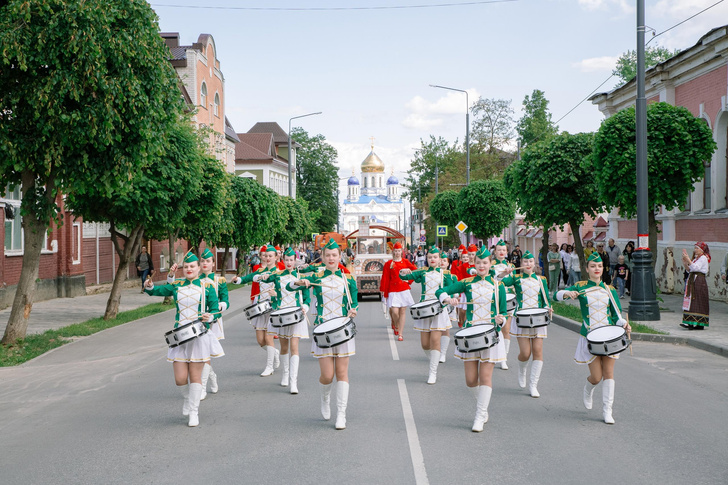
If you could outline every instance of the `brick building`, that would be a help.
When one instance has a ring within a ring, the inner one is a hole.
[[[663,209],[657,216],[659,226],[656,269],[657,283],[663,292],[681,292],[684,284],[681,257],[682,248],[691,253],[695,240],[703,240],[709,245],[712,258],[708,281],[711,298],[725,298],[727,286],[721,282],[719,271],[723,258],[728,250],[728,177],[726,168],[728,155],[728,25],[707,32],[695,45],[681,52],[670,59],[649,69],[646,73],[646,95],[648,103],[660,101],[687,108],[693,115],[702,119],[711,129],[718,147],[709,163],[706,164],[704,178],[695,184],[692,192],[681,209],[667,211]],[[606,117],[635,104],[636,84],[634,80],[609,92],[594,95],[590,99]],[[607,237],[613,237],[621,248],[629,240],[637,240],[637,221],[620,218],[616,210],[609,215],[609,228]]]

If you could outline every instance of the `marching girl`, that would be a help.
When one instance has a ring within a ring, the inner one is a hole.
[[[458,266],[461,264],[461,259],[462,254],[466,249],[465,245],[461,244],[458,248],[457,253],[457,258],[454,258],[454,260],[449,268],[449,269],[453,275],[456,275]]]
[[[444,308],[440,313],[432,317],[415,320],[414,329],[420,332],[422,348],[429,360],[429,369],[428,384],[436,384],[437,370],[441,355],[441,338],[444,332],[451,327],[449,312]],[[436,291],[452,284],[456,281],[451,275],[449,271],[441,268],[440,250],[434,245],[428,252],[427,257],[428,267],[413,271],[409,269],[401,269],[400,276],[403,280],[414,281],[421,284],[421,302],[429,300],[437,300]]]
[[[262,281],[264,277],[277,271],[275,246],[268,245],[261,247],[261,265],[255,266],[250,274],[233,279],[233,284],[243,284],[254,283],[251,293],[251,300],[255,302],[271,300],[271,307],[276,303],[272,300],[276,295],[274,283]],[[256,331],[256,337],[258,345],[265,350],[267,355],[266,366],[260,376],[265,377],[274,374],[274,369],[280,366],[280,352],[275,348],[273,335],[267,333],[270,319],[270,312],[251,318],[250,323]]]
[[[497,282],[490,273],[491,265],[490,252],[483,246],[476,254],[475,265],[475,275],[436,291],[436,295],[442,303],[457,304],[458,300],[450,296],[460,293],[465,295],[468,308],[465,327],[486,324],[494,325],[498,333],[507,316],[505,287],[501,282]],[[466,385],[470,388],[477,400],[476,412],[472,432],[481,432],[488,419],[488,408],[492,393],[492,374],[495,363],[505,360],[504,340],[500,339],[493,347],[476,352],[462,352],[456,348],[455,357],[463,361],[464,365]]]
[[[440,363],[445,363],[449,344],[451,340],[450,335],[450,330],[449,328],[443,332],[440,338]],[[447,309],[451,324],[451,329],[453,324],[458,325],[458,319],[457,308],[450,306]],[[441,256],[441,263],[440,267],[444,270],[449,267],[449,259],[447,255],[443,254]],[[451,281],[456,281],[457,279],[451,269]]]
[[[208,329],[216,316],[220,314],[216,292],[209,286],[198,278],[199,268],[199,259],[191,252],[184,257],[183,269],[185,278],[156,288],[150,278],[145,284],[145,292],[152,296],[173,297],[177,308],[174,328],[201,319]],[[167,361],[172,362],[176,386],[180,388],[183,398],[183,416],[189,416],[188,426],[193,427],[199,424],[198,412],[202,391],[202,375],[205,363],[211,359],[223,356],[224,352],[218,340],[209,332],[168,350]]]
[[[556,293],[556,299],[561,302],[566,298],[579,300],[582,316],[581,336],[578,342],[574,358],[576,364],[588,364],[590,373],[583,391],[583,401],[586,409],[591,409],[594,389],[599,382],[603,380],[602,392],[603,398],[603,414],[604,422],[608,424],[614,424],[612,409],[615,391],[614,368],[619,355],[605,356],[593,356],[588,350],[586,336],[589,331],[606,325],[617,325],[622,326],[629,332],[631,328],[628,322],[621,317],[621,307],[617,292],[613,287],[602,282],[601,278],[604,270],[602,260],[598,253],[592,253],[587,260],[587,268],[588,280],[579,282]],[[590,290],[597,287],[600,289]]]
[[[454,275],[459,281],[469,277],[469,269],[472,268],[471,259],[469,249],[464,247],[460,256],[460,263],[457,267],[456,271]],[[463,328],[466,318],[467,305],[461,304],[457,306],[458,322],[458,326]]]
[[[277,335],[281,344],[280,357],[283,367],[281,386],[288,386],[290,380],[290,394],[298,394],[297,380],[300,359],[299,352],[299,339],[309,339],[307,318],[304,318],[300,323],[281,327],[273,327],[269,325],[268,333]],[[274,310],[291,307],[300,307],[306,315],[310,306],[310,292],[301,288],[302,291],[290,291],[286,288],[288,284],[298,279],[299,275],[295,269],[296,257],[295,251],[289,246],[283,254],[284,269],[263,278],[264,282],[271,282],[275,285],[276,297],[274,301]]]
[[[340,249],[336,242],[331,238],[323,248],[324,271],[295,281],[286,285],[289,290],[294,291],[303,286],[307,287],[313,285],[317,308],[315,326],[334,318],[345,316],[352,318],[356,316],[358,307],[356,279],[339,269]],[[321,348],[312,340],[312,355],[318,359],[320,368],[321,402],[321,413],[325,420],[330,420],[330,398],[332,383],[335,375],[337,383],[336,387],[337,409],[336,429],[341,430],[346,428],[346,409],[348,404],[349,386],[348,369],[350,356],[355,355],[355,337],[342,344],[329,348]]]
[[[535,274],[534,270],[536,265],[534,257],[530,251],[526,251],[522,257],[521,262],[523,272],[519,274],[512,274],[502,279],[503,285],[515,287],[517,306],[517,310],[536,308],[545,308],[549,310],[549,316],[553,313],[548,296],[546,278]],[[523,328],[513,325],[511,335],[517,337],[520,352],[518,358],[519,370],[518,377],[519,387],[526,388],[526,382],[528,362],[533,355],[530,377],[528,381],[530,396],[536,398],[540,397],[537,387],[543,365],[543,342],[547,337],[547,326],[528,328]]]
[[[494,251],[492,269],[497,279],[500,279],[515,269],[515,266],[507,260],[508,253],[506,244],[501,238],[496,245]],[[507,357],[510,347],[510,342],[511,324],[513,320],[514,311],[508,312],[508,317],[502,329],[501,337],[504,341],[506,353],[506,359],[501,364],[501,369],[508,370]],[[506,284],[507,293],[515,293],[511,285]]]
[[[380,281],[380,289],[388,307],[392,322],[392,327],[394,331],[394,335],[398,337],[398,341],[403,341],[403,332],[407,308],[415,303],[410,292],[410,285],[401,279],[399,275],[402,269],[416,270],[416,266],[412,263],[402,257],[403,251],[402,244],[398,242],[393,245],[392,251],[393,259],[389,262],[385,263],[381,280]]]

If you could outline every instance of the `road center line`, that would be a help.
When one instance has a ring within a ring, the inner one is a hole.
[[[417,485],[429,485],[429,481],[427,475],[421,448],[410,402],[404,379],[397,379],[401,402],[410,451],[411,458],[414,470],[415,480]]]
[[[399,357],[398,352],[396,345],[393,331],[389,325],[387,329],[389,340],[390,347],[392,355],[394,361],[400,361]]]

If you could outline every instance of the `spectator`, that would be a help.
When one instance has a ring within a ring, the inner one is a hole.
[[[606,251],[609,256],[609,264],[610,272],[613,272],[615,268],[618,263],[618,258],[621,253],[621,251],[618,246],[615,245],[614,239],[610,238],[608,242],[608,246],[606,249]],[[608,266],[604,265],[605,269]]]
[[[622,254],[618,258],[618,263],[613,271],[612,276],[617,285],[618,293],[620,299],[624,298],[626,283],[630,272],[627,264],[625,264],[625,258]]]
[[[559,276],[561,268],[561,256],[558,250],[558,245],[553,242],[550,246],[550,250],[547,255],[548,267],[548,280],[549,292],[553,297],[558,289],[559,280]]]
[[[135,264],[137,268],[138,276],[140,276],[142,285],[141,293],[144,293],[144,284],[147,277],[153,270],[153,265],[151,256],[147,252],[147,247],[142,245],[140,254],[136,258]]]
[[[570,252],[570,259],[569,280],[568,285],[570,286],[575,284],[579,281],[581,281],[581,276],[579,254],[575,251]]]
[[[509,260],[517,269],[521,266],[522,254],[521,250],[519,245],[516,245],[510,255]],[[519,268],[517,271],[519,274],[521,271]]]
[[[597,250],[594,248],[594,244],[592,240],[590,240],[586,242],[586,247],[584,248],[584,252],[585,260],[594,252]]]
[[[685,287],[683,307],[683,321],[680,325],[684,328],[691,330],[703,330],[709,326],[709,297],[706,279],[709,270],[710,254],[708,246],[704,242],[700,241],[695,244],[692,261],[684,248],[682,252],[682,261],[685,268],[689,273],[689,277]]]
[[[569,247],[567,243],[562,244],[559,252],[561,256],[561,271],[560,278],[563,280],[565,287],[568,280],[568,273],[570,261],[570,257],[568,248]]]
[[[634,265],[633,260],[634,245],[634,241],[629,241],[622,252],[625,257],[625,262],[629,269],[629,274],[626,283],[626,291],[627,295],[631,295],[631,288],[632,276]]]
[[[604,250],[604,243],[599,243],[597,246],[597,251],[603,263],[604,270],[602,274],[602,281],[607,284],[611,284],[611,270],[606,269],[610,267],[609,264],[609,257],[608,253]]]
[[[418,247],[416,261],[416,267],[421,268],[425,266],[425,254],[421,247]]]
[[[727,283],[728,262],[728,251],[725,256],[720,270],[721,278],[724,284]]]

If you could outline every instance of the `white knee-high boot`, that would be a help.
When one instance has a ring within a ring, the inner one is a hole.
[[[265,348],[267,355],[266,366],[264,370],[260,375],[264,377],[272,375],[274,372],[274,361],[277,349],[272,346],[266,346]]]
[[[479,386],[477,401],[476,412],[474,423],[472,429],[473,432],[482,432],[484,424],[488,422],[488,408],[492,393],[492,388],[489,386],[484,386]]]
[[[348,402],[349,390],[349,382],[337,381],[336,387],[337,397],[337,417],[335,426],[337,430],[342,430],[346,428],[346,410]]]
[[[218,392],[219,388],[218,385],[217,376],[211,366],[210,367],[210,372],[209,376],[210,384],[210,392],[214,394]]]
[[[274,357],[274,367],[275,369],[279,368],[280,364],[280,351],[273,346],[274,350],[275,350]]]
[[[298,376],[299,362],[300,359],[299,355],[290,355],[290,394],[298,394],[297,380]]]
[[[507,364],[507,359],[510,347],[510,339],[504,339],[504,343],[506,356],[506,360],[504,360],[501,364],[501,369],[504,370],[508,370],[509,368]]]
[[[592,409],[593,401],[593,395],[596,385],[591,384],[587,379],[583,392],[583,401],[585,408],[589,410]]]
[[[519,360],[518,362],[519,366],[518,381],[520,389],[521,388],[525,388],[526,386],[526,379],[527,373],[528,361],[523,362]]]
[[[321,388],[321,411],[322,415],[325,420],[330,420],[330,396],[332,384],[320,384]]]
[[[471,392],[471,393],[476,400],[477,401],[479,390],[480,385],[477,385],[473,387],[468,387],[468,388]]]
[[[437,350],[430,350],[429,374],[427,382],[429,384],[435,384],[437,379],[437,370],[440,359],[441,352]]]
[[[183,405],[182,412],[183,416],[188,416],[189,414],[189,385],[186,384],[182,386],[177,386],[180,390],[183,397]]]
[[[289,385],[289,372],[290,354],[280,355],[280,359],[283,365],[283,373],[281,382],[281,386],[285,387]]]
[[[532,398],[536,398],[540,397],[537,387],[540,376],[543,366],[543,360],[533,360],[531,368],[529,383],[529,390]]]
[[[422,349],[424,354],[425,354],[426,357],[429,361],[430,355],[430,350],[428,349]]]
[[[202,385],[199,383],[191,383],[189,386],[189,394],[190,392],[189,401],[189,419],[188,426],[193,427],[197,426],[199,424],[199,420],[198,413],[202,389]]]
[[[615,422],[612,415],[612,410],[615,392],[615,379],[604,379],[603,384],[602,390],[603,396],[603,416],[605,424],[614,424]]]
[[[451,338],[449,336],[443,335],[440,340],[441,346],[441,352],[439,362],[441,363],[445,363],[448,349]]]
[[[207,392],[206,393],[207,384],[210,374],[211,370],[211,366],[206,362],[203,367],[201,378],[202,391],[200,399],[203,400],[206,398]]]

